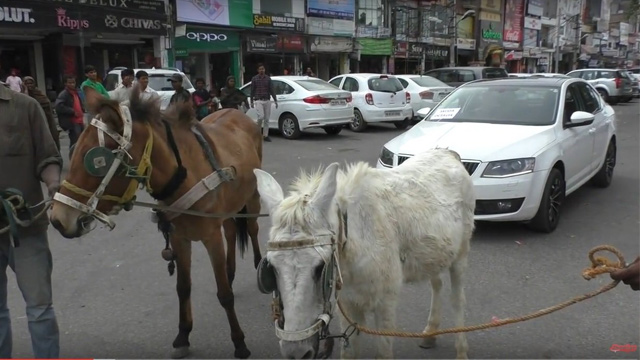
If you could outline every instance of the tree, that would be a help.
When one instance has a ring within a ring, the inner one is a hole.
[[[640,0],[631,0],[630,3],[629,9],[627,12],[627,16],[628,20],[635,19],[640,15]]]

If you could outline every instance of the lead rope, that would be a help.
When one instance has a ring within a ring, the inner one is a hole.
[[[365,327],[354,322],[345,312],[340,302],[337,301],[339,309],[344,317],[350,325],[358,331],[366,334],[384,336],[408,338],[419,338],[432,337],[437,335],[446,334],[469,332],[493,328],[534,319],[547,315],[606,292],[616,287],[620,281],[616,280],[600,288],[599,290],[581,295],[556,305],[539,310],[520,317],[502,319],[486,323],[470,326],[460,327],[456,327],[429,332],[408,332],[388,330],[376,330]],[[613,272],[621,269],[626,266],[624,258],[620,251],[612,245],[601,245],[593,248],[588,252],[588,257],[591,262],[591,266],[582,271],[583,279],[590,280],[600,275]],[[595,253],[600,251],[607,251],[614,254],[618,259],[617,263],[612,262],[608,259],[604,257],[595,257]]]

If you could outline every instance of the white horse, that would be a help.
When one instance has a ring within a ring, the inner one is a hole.
[[[472,182],[457,153],[446,149],[435,149],[415,156],[394,169],[375,169],[364,163],[351,164],[345,172],[338,170],[338,163],[330,164],[323,173],[302,174],[294,183],[288,197],[284,198],[282,188],[269,173],[256,169],[259,193],[272,218],[268,251],[259,273],[259,277],[273,275],[273,290],[280,297],[284,326],[275,325],[283,358],[312,358],[318,356],[319,333],[335,309],[334,300],[324,294],[327,280],[332,284],[341,276],[343,283],[338,296],[346,314],[359,324],[378,329],[395,330],[395,310],[403,283],[430,280],[433,293],[426,332],[437,330],[441,321],[441,273],[448,268],[452,287],[451,301],[453,306],[456,326],[464,326],[465,297],[462,280],[467,264],[467,258],[474,226],[475,197]],[[393,358],[392,337],[376,337],[376,358]],[[341,358],[356,358],[360,356],[362,336],[353,333],[347,348],[342,348]],[[467,358],[468,347],[465,333],[458,333],[455,344],[458,358]],[[436,337],[424,339],[420,346],[427,348],[435,346]],[[334,266],[333,258],[338,260],[330,279],[325,279],[326,267]],[[369,313],[373,315],[373,324],[367,324],[364,317]],[[343,332],[348,326],[346,320],[341,316]]]

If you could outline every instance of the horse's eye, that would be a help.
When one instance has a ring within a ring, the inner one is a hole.
[[[319,281],[322,275],[325,265],[324,263],[321,264],[315,267],[314,272],[314,277],[315,281]]]

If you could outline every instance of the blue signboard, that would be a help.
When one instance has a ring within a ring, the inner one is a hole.
[[[307,15],[313,17],[327,18],[349,20],[354,20],[355,0],[308,0],[307,11]]]

